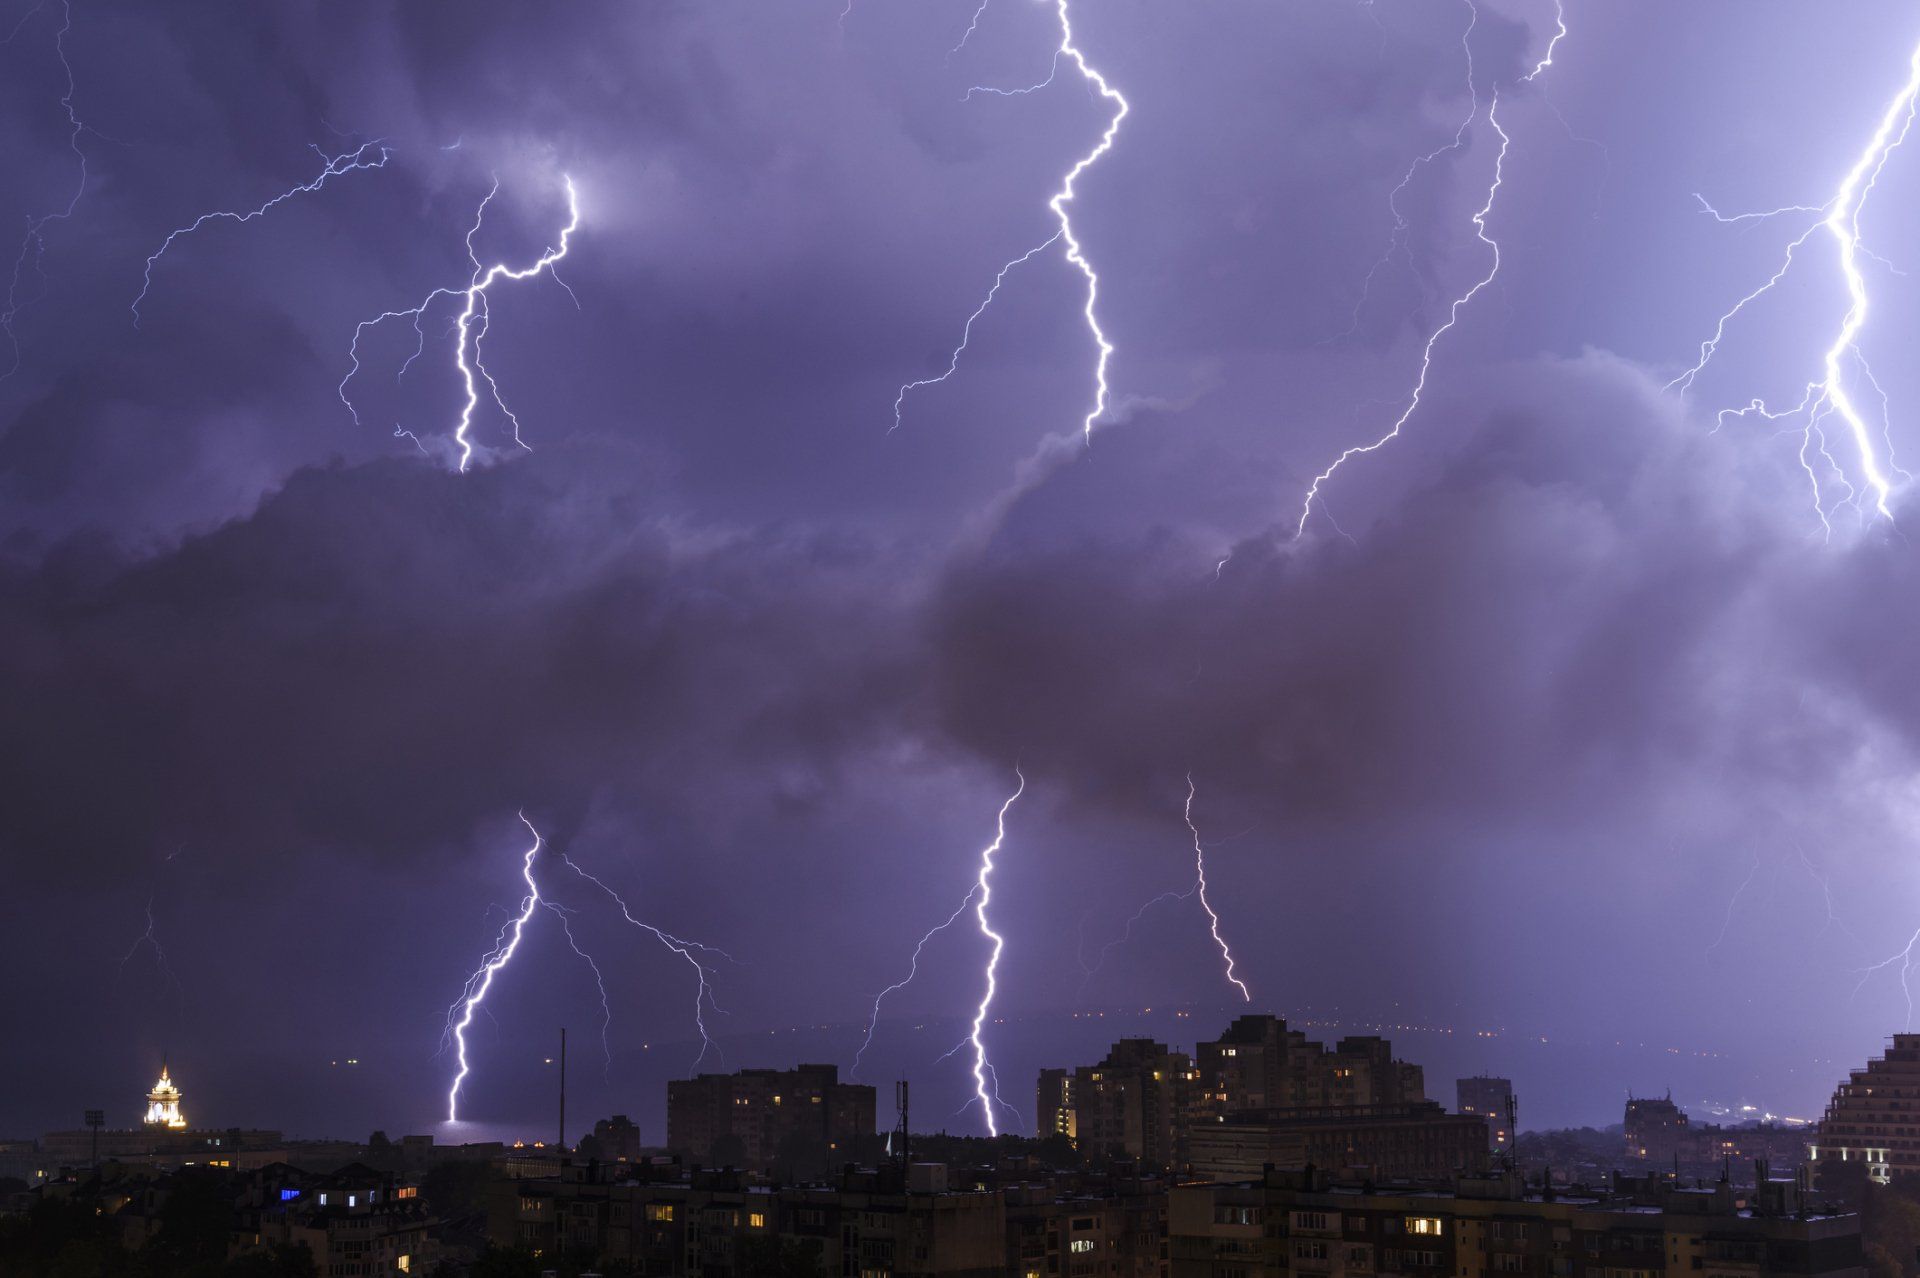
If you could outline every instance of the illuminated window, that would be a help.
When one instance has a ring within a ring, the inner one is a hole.
[[[1095,1241],[1090,1239],[1073,1239],[1070,1244],[1070,1253],[1091,1253],[1095,1248]]]
[[[408,1199],[417,1197],[418,1193],[418,1187],[410,1186],[406,1186],[396,1190],[396,1197],[400,1199]]]
[[[672,1222],[675,1217],[674,1204],[649,1204],[647,1208],[647,1219],[656,1222]]]
[[[408,1254],[402,1254],[397,1258],[396,1263],[397,1270],[402,1273],[410,1273],[412,1268],[411,1263],[411,1256]]]
[[[282,1202],[290,1201],[299,1198],[302,1191],[296,1188],[284,1188],[280,1190],[279,1197]]]
[[[1406,1232],[1417,1235],[1438,1236],[1443,1233],[1443,1223],[1440,1218],[1422,1217],[1407,1217],[1404,1222]]]
[[[758,1212],[753,1212],[748,1215],[749,1227],[756,1229],[762,1229],[766,1227],[766,1217],[764,1213]]]

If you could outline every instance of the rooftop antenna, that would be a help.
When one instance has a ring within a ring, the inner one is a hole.
[[[558,1127],[558,1147],[564,1153],[567,1147],[565,1139],[566,1119],[566,1049],[567,1031],[563,1026],[560,1030],[559,1067],[559,1104]]]
[[[909,1117],[909,1084],[907,1079],[903,1078],[896,1082],[896,1101],[898,1116],[896,1132],[895,1149],[903,1172],[911,1163]]]
[[[1505,1100],[1507,1134],[1508,1138],[1506,1155],[1509,1170],[1517,1170],[1519,1166],[1517,1146],[1517,1099],[1510,1089]]]

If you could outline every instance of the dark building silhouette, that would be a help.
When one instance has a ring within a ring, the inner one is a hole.
[[[1785,1278],[1865,1278],[1860,1218],[1807,1203],[1793,1182],[1770,1181],[1749,1194],[1723,1184],[1706,1190],[1682,1189],[1665,1177],[1617,1178],[1608,1187],[1540,1191],[1510,1174],[1391,1185],[1339,1180],[1321,1169],[1269,1170],[1244,1184],[1180,1184],[1168,1191],[1169,1278],[1299,1278],[1304,1274],[1334,1278],[1495,1278],[1502,1274],[1534,1278]]]
[[[1343,1038],[1330,1050],[1270,1014],[1238,1017],[1217,1040],[1199,1043],[1192,1056],[1149,1039],[1121,1039],[1099,1065],[1042,1071],[1037,1085],[1039,1134],[1066,1134],[1095,1166],[1126,1157],[1147,1166],[1221,1180],[1258,1174],[1266,1164],[1367,1168],[1380,1175],[1432,1177],[1484,1169],[1489,1139],[1483,1119],[1450,1114],[1424,1096],[1422,1071],[1415,1065],[1394,1059],[1390,1042],[1372,1035]]]
[[[1392,1104],[1244,1111],[1219,1122],[1194,1125],[1186,1146],[1192,1176],[1224,1182],[1257,1176],[1268,1166],[1292,1167],[1317,1166],[1379,1177],[1435,1179],[1484,1172],[1488,1164],[1488,1138],[1486,1122],[1478,1117],[1449,1114],[1435,1101]]]
[[[1247,1015],[1236,1018],[1218,1040],[1197,1044],[1194,1059],[1201,1076],[1204,1106],[1216,1117],[1251,1111],[1402,1104],[1426,1099],[1421,1067],[1393,1059],[1390,1042],[1375,1035],[1353,1036],[1340,1040],[1331,1051],[1272,1015]]]
[[[1625,1156],[1630,1160],[1696,1175],[1716,1174],[1728,1164],[1748,1164],[1757,1159],[1764,1159],[1776,1170],[1791,1170],[1800,1166],[1805,1157],[1809,1134],[1806,1128],[1764,1123],[1738,1125],[1696,1124],[1668,1096],[1657,1098],[1628,1098],[1624,1116]]]
[[[607,1162],[637,1162],[643,1154],[641,1129],[626,1114],[617,1115],[596,1121],[591,1135],[581,1140],[581,1152]]]
[[[1456,1109],[1459,1114],[1481,1117],[1488,1126],[1490,1149],[1496,1153],[1504,1153],[1511,1147],[1514,1135],[1509,1129],[1509,1110],[1513,1100],[1512,1084],[1509,1079],[1486,1076],[1475,1077],[1456,1080]]]
[[[1163,1168],[1185,1164],[1184,1140],[1197,1078],[1190,1056],[1149,1038],[1119,1040],[1100,1064],[1076,1069],[1064,1093],[1069,1104],[1067,1124],[1072,1130],[1078,1148],[1096,1163],[1123,1156],[1148,1166]],[[1042,1072],[1043,1083],[1050,1073],[1057,1078],[1063,1071]],[[1051,1121],[1057,1126],[1061,1121],[1057,1113]]]
[[[851,1142],[875,1136],[877,1097],[872,1086],[839,1082],[835,1065],[801,1065],[791,1070],[750,1069],[727,1075],[708,1074],[668,1083],[668,1148],[694,1162],[761,1171],[779,1167],[791,1173],[819,1172],[839,1161],[841,1153]]]

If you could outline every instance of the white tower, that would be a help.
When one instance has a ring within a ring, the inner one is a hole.
[[[164,1060],[162,1070],[158,1081],[148,1095],[148,1106],[144,1122],[148,1127],[175,1130],[186,1129],[187,1122],[180,1109],[181,1093],[171,1080]]]

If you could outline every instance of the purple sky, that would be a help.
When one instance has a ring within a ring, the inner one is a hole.
[[[891,406],[901,382],[936,376],[999,267],[1055,229],[1045,201],[1109,116],[1071,67],[1034,95],[965,99],[968,86],[1036,83],[1059,37],[1051,3],[993,0],[962,50],[972,0],[684,4],[167,6],[72,0],[69,56],[87,184],[22,262],[0,396],[0,693],[8,707],[1,810],[0,1136],[69,1124],[89,1105],[124,1123],[166,1050],[197,1121],[355,1135],[428,1128],[444,1108],[444,1010],[518,898],[522,808],[558,848],[620,889],[646,920],[725,949],[709,1019],[732,1066],[852,1059],[875,991],[903,976],[916,938],[960,904],[1018,764],[1028,778],[996,874],[1003,1090],[1025,1110],[1037,1066],[1077,1063],[1134,1022],[1048,1020],[1079,1009],[1195,1006],[1192,1019],[1140,1025],[1191,1042],[1223,1024],[1231,992],[1195,903],[1159,905],[1090,978],[1083,968],[1148,897],[1189,886],[1188,773],[1221,922],[1259,1009],[1394,1033],[1442,1097],[1460,1070],[1512,1073],[1533,1124],[1616,1121],[1628,1088],[1816,1114],[1834,1083],[1909,1019],[1896,955],[1920,922],[1913,849],[1920,686],[1909,674],[1920,568],[1899,523],[1814,510],[1793,429],[1713,414],[1812,381],[1846,305],[1825,241],[1731,335],[1688,400],[1661,389],[1811,219],[1715,223],[1694,193],[1730,212],[1827,201],[1903,82],[1920,25],[1893,2],[1571,0],[1553,67],[1523,86],[1554,28],[1550,0],[1480,0],[1471,46],[1482,105],[1497,85],[1511,148],[1489,225],[1503,264],[1438,347],[1424,405],[1394,446],[1344,467],[1296,541],[1305,482],[1403,408],[1427,337],[1490,260],[1473,231],[1498,142],[1484,119],[1401,192],[1405,247],[1362,285],[1393,232],[1392,188],[1466,117],[1465,0],[1077,0],[1077,42],[1133,108],[1112,150],[1081,178],[1073,224],[1099,277],[1115,407],[1083,443],[1094,356],[1080,276],[1053,250],[1011,271],[952,379]],[[694,1061],[690,968],[566,875],[546,879],[608,978],[613,1066],[601,1070],[594,979],[543,912],[476,1022],[468,1114],[543,1132],[552,1030],[573,1029],[579,1116],[630,1111],[658,1135],[661,1083]],[[446,464],[459,397],[443,305],[415,365],[404,319],[362,340],[357,425],[337,396],[356,324],[467,280],[464,237],[496,176],[478,254],[523,263],[554,242],[571,175],[583,218],[559,277],[498,285],[484,352],[532,452],[483,404],[467,474]],[[64,209],[77,179],[55,43],[62,1],[0,12],[0,228]],[[1896,457],[1920,403],[1920,287],[1909,275],[1920,156],[1896,150],[1863,217],[1875,311],[1861,344],[1887,396]],[[912,1074],[929,1125],[966,1098],[965,1062],[939,1061],[979,996],[981,938],[956,927],[889,1003],[866,1078]],[[174,242],[132,324],[146,256],[203,212],[252,209],[373,137],[391,161]]]

